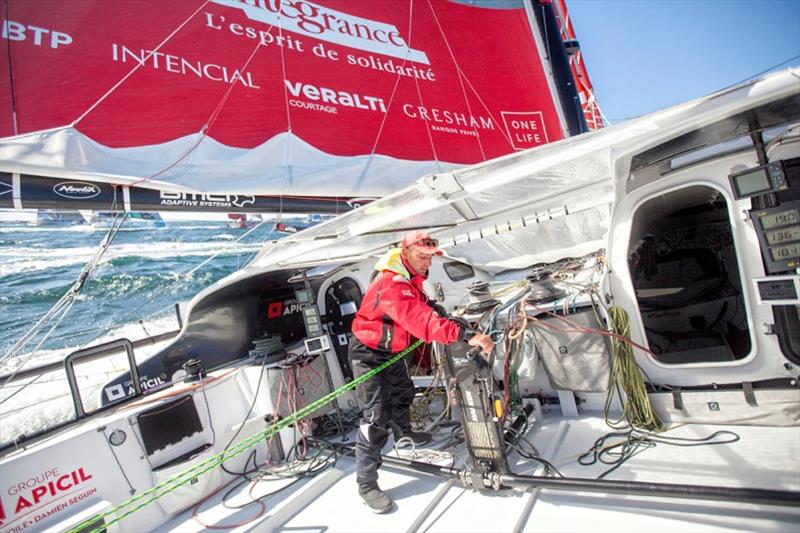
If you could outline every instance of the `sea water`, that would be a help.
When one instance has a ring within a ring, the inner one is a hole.
[[[4,357],[18,340],[72,287],[87,263],[94,255],[108,230],[87,225],[55,227],[0,225],[0,358],[0,376],[8,375],[23,363],[25,369],[57,361],[79,348],[118,338],[134,340],[177,329],[176,303],[189,300],[202,289],[246,265],[267,241],[278,238],[270,222],[251,230],[229,228],[225,221],[171,221],[161,228],[122,227],[82,288],[74,304],[39,348],[33,351],[55,322],[51,322],[13,360]],[[29,433],[71,418],[70,397],[64,374],[60,371],[43,376],[21,389],[29,381],[0,383],[0,445],[21,432]],[[115,370],[97,363],[97,374],[100,382],[114,376]],[[148,355],[146,348],[136,349],[137,358]],[[34,403],[43,408],[33,412],[30,407]]]

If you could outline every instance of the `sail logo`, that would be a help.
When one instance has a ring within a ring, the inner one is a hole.
[[[339,45],[429,65],[429,60],[424,52],[409,48],[402,36],[394,25],[364,18],[327,8],[306,0],[211,0],[217,4],[242,10],[249,19],[321,40]]]
[[[68,199],[79,200],[89,199],[98,196],[101,192],[101,188],[93,184],[82,182],[60,182],[53,187],[53,191],[60,196]]]
[[[501,115],[510,141],[515,151],[523,150],[544,144],[549,142],[545,126],[542,112],[517,112],[501,111]]]
[[[205,208],[228,208],[232,206],[242,208],[248,205],[255,204],[255,196],[251,195],[221,194],[192,193],[160,191],[160,204],[163,206],[172,206]]]
[[[386,113],[387,109],[382,98],[344,91],[340,91],[303,82],[294,82],[285,79],[284,82],[286,87],[293,97],[298,97],[302,96],[310,100],[320,100],[325,103],[366,110],[377,111]]]

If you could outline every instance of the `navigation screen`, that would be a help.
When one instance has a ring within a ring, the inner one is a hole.
[[[772,189],[772,185],[769,179],[766,168],[760,168],[752,172],[739,175],[734,178],[734,180],[739,197],[751,196],[763,192],[768,192]]]
[[[764,232],[769,245],[783,244],[784,243],[800,240],[800,225],[795,225],[790,227],[782,228]]]
[[[795,223],[799,221],[797,209],[793,208],[781,211],[759,215],[763,229],[770,229]]]

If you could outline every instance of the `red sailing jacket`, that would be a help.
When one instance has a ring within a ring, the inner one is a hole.
[[[460,337],[462,328],[458,323],[439,316],[427,303],[428,299],[424,292],[423,285],[424,278],[410,269],[400,256],[400,249],[392,249],[379,260],[375,267],[380,272],[368,287],[352,325],[352,332],[363,344],[371,348],[394,353],[401,351],[411,343],[411,337],[419,338],[428,343],[433,341],[449,344],[456,341]]]

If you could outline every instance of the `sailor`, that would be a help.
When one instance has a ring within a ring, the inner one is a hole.
[[[427,343],[435,341],[446,345],[464,339],[487,354],[491,352],[492,342],[489,336],[475,332],[469,328],[465,321],[449,317],[443,307],[428,299],[423,288],[434,255],[442,255],[437,242],[427,233],[419,230],[408,233],[403,240],[400,248],[391,248],[376,264],[377,275],[368,287],[352,325],[352,335],[349,347],[349,357],[355,378],[361,376],[409,346],[415,336]],[[369,507],[376,513],[386,513],[395,510],[395,503],[378,487],[378,469],[381,463],[381,451],[390,434],[394,432],[395,442],[402,438],[408,438],[416,445],[424,444],[432,439],[430,434],[411,430],[410,409],[415,393],[404,358],[355,388],[357,400],[362,413],[356,440],[357,481],[359,493]]]

